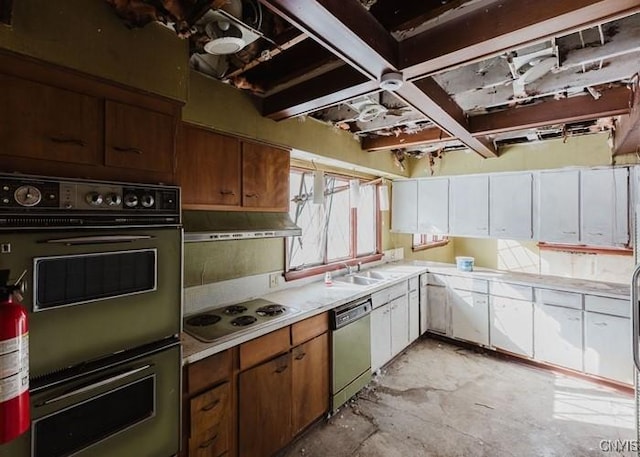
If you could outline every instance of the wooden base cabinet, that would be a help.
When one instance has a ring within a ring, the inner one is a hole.
[[[190,402],[191,420],[189,444],[189,457],[219,457],[229,449],[230,433],[230,384],[227,382],[221,385],[193,398]]]

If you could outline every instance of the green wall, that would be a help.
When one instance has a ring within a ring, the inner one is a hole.
[[[180,100],[186,100],[188,69],[188,49],[187,42],[178,38],[174,32],[159,24],[150,24],[141,29],[128,30],[105,0],[66,0],[62,1],[40,0],[15,0],[11,26],[0,25],[0,47],[147,91]]]

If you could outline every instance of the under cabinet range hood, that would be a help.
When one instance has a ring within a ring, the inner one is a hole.
[[[213,211],[197,211],[184,211],[182,218],[184,230],[184,242],[221,241],[239,239],[275,238],[279,237],[299,236],[303,233],[300,228],[294,224],[287,212],[235,212]]]

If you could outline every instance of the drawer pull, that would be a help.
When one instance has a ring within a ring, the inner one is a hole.
[[[286,364],[276,369],[275,372],[279,374],[284,372],[288,367]]]
[[[306,355],[305,351],[304,353],[303,351],[302,353],[296,356],[295,359],[296,360],[302,360]]]
[[[122,152],[130,152],[135,153],[140,155],[144,153],[141,149],[133,147],[126,147],[114,146],[112,147],[115,151]]]
[[[249,194],[245,194],[245,197],[250,198],[258,198],[259,196],[259,195],[255,193],[251,193]]]
[[[217,438],[218,434],[217,434],[208,440],[204,442],[199,445],[199,448],[204,449],[205,449],[211,446]]]
[[[206,405],[201,408],[201,411],[209,411],[219,404],[221,400],[217,399],[212,402]]]
[[[222,195],[235,195],[235,192],[231,190],[221,190],[220,193]]]
[[[607,325],[607,323],[603,322],[598,322],[594,323],[595,326],[604,327],[608,326]]]
[[[57,137],[49,137],[50,140],[55,143],[62,144],[71,144],[76,145],[81,147],[85,147],[86,145],[87,144],[83,141],[78,139],[71,138]]]

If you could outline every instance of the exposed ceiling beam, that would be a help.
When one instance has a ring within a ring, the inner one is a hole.
[[[342,65],[340,67],[264,98],[262,102],[262,114],[274,120],[281,120],[307,113],[315,110],[334,105],[339,102],[374,92],[379,90],[377,82],[371,80],[356,70],[347,65]]]
[[[405,84],[397,91],[397,95],[427,116],[442,129],[458,139],[467,146],[485,158],[497,157],[497,153],[491,142],[483,138],[476,138],[470,132],[467,120],[463,111],[444,90],[438,84],[433,78],[428,77],[412,83]]]
[[[438,26],[401,42],[399,50],[400,64],[406,79],[413,79],[482,59],[528,44],[628,15],[640,11],[640,3],[636,0],[559,0],[542,4],[537,0],[506,0],[493,3],[484,8]]]
[[[520,106],[487,114],[469,117],[470,130],[474,136],[492,134],[538,127],[553,124],[562,124],[625,114],[629,112],[629,103],[631,91],[627,87],[621,86],[601,92],[601,96],[596,100],[589,94],[564,99],[544,101],[537,104]]]
[[[409,148],[414,146],[434,144],[451,140],[451,136],[437,127],[430,127],[413,134],[402,134],[398,137],[394,136],[382,137],[367,137],[362,140],[362,149],[370,151],[380,151],[398,148]]]
[[[600,98],[596,100],[589,95],[559,100],[547,101],[539,104],[516,107],[505,110],[469,118],[469,127],[474,137],[481,137],[483,142],[486,135],[538,127],[553,124],[560,124],[620,115],[630,112],[630,97],[631,91],[625,87],[617,87],[603,92]],[[449,136],[441,134],[440,129],[434,128],[424,130],[415,134],[401,134],[397,136],[364,139],[362,143],[362,150],[376,151],[415,146],[423,144],[431,144],[451,140]],[[640,133],[640,120],[636,125],[636,131]],[[632,122],[627,124],[631,132],[634,130]],[[640,109],[636,108],[636,116],[640,117]],[[620,133],[615,138],[622,138]]]
[[[640,152],[640,90],[637,79],[633,89],[633,100],[629,115],[621,117],[614,134],[614,139],[613,156],[617,155]]]
[[[430,20],[440,16],[449,10],[456,8],[472,0],[452,0],[447,2],[440,0],[406,0],[399,2],[396,0],[379,0],[371,6],[370,11],[380,22],[387,29],[393,31],[404,30],[417,27]]]

